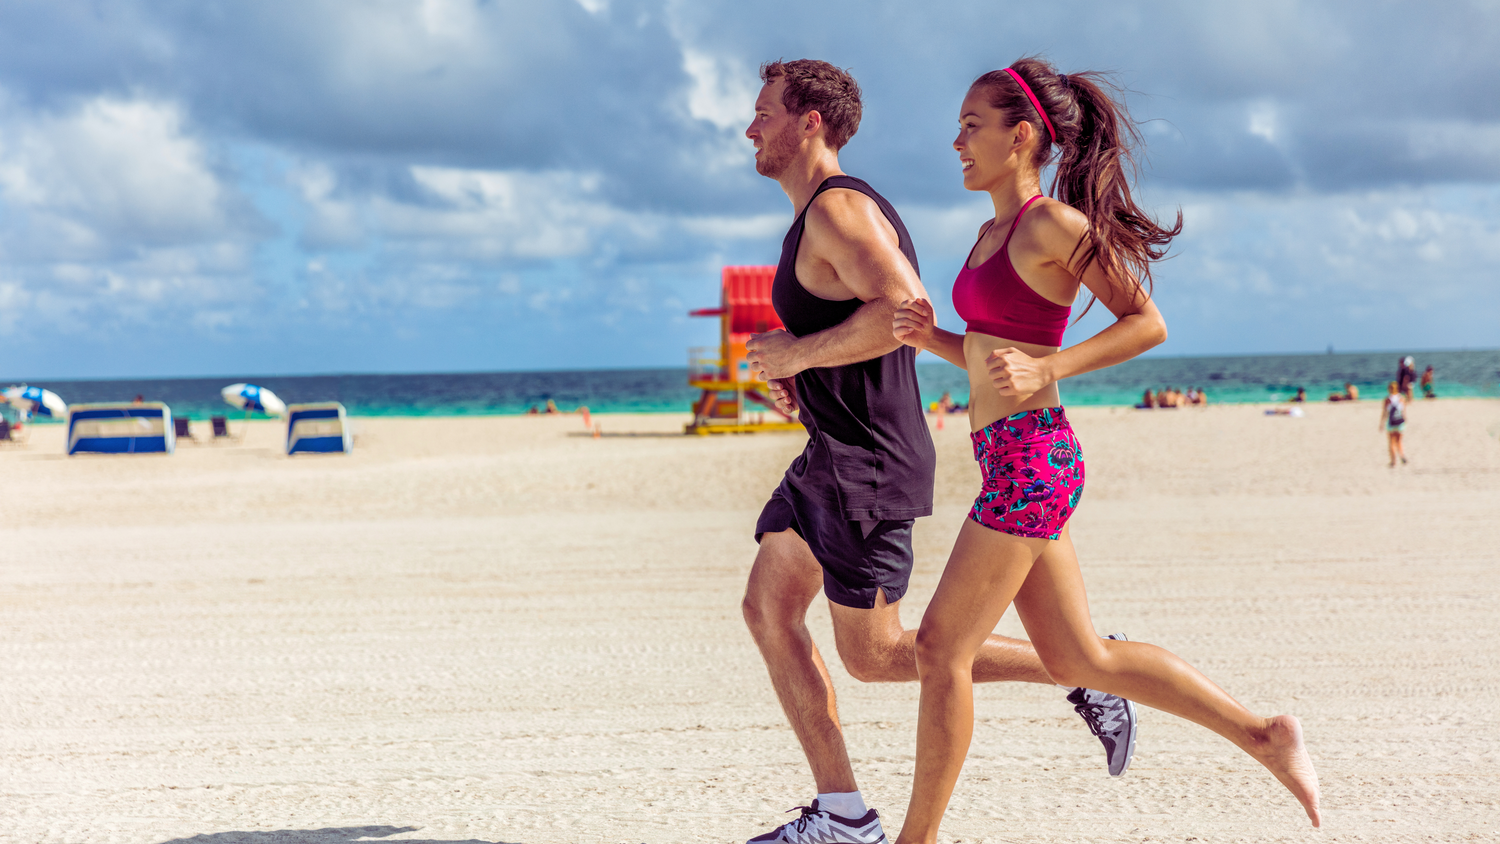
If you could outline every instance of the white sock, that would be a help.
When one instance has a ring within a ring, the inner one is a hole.
[[[857,819],[862,817],[869,811],[859,791],[845,793],[819,793],[817,797],[820,809],[841,817]]]

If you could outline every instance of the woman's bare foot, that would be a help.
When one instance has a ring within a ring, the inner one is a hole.
[[[1258,743],[1248,751],[1269,770],[1301,803],[1314,827],[1320,826],[1318,778],[1305,747],[1299,720],[1289,714],[1267,718],[1265,731]]]

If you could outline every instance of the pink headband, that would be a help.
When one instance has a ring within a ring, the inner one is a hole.
[[[1056,134],[1052,124],[1033,91],[1016,71],[1010,68],[1003,69],[1013,77],[1041,117],[1049,133],[1049,137],[1052,142],[1056,143]]]

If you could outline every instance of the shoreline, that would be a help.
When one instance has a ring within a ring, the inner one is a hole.
[[[1163,408],[1143,408],[1130,404],[1068,402],[1065,395],[1062,407],[1079,409],[1180,410],[1189,412],[1214,407],[1294,407],[1309,408],[1348,405],[1380,404],[1386,396],[1383,392],[1379,396],[1348,401],[1310,400],[1303,402],[1261,400],[1229,401],[1210,400],[1207,405]],[[395,419],[476,419],[577,418],[581,414],[576,410],[562,410],[555,414],[518,412],[434,413],[364,413],[348,410],[347,418],[351,420]],[[654,417],[681,416],[691,421],[691,408],[679,410],[658,410],[590,411],[591,418],[604,418],[614,416],[635,416]],[[1412,404],[1419,407],[1436,405],[1443,402],[1500,401],[1500,395],[1445,395],[1427,399],[1419,396],[1413,397]],[[223,415],[231,425],[244,423],[247,419],[231,410],[227,413],[202,415],[174,413],[175,418],[186,418],[195,423],[208,423],[210,416]],[[48,427],[67,424],[65,418],[36,417],[26,422],[26,426]],[[280,417],[255,415],[248,422],[286,424]],[[963,412],[949,413],[949,417],[964,416]],[[937,414],[929,410],[925,414],[931,418]]]

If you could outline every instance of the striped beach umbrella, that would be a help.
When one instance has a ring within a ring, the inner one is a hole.
[[[41,416],[56,417],[60,418],[67,415],[68,405],[54,392],[38,387],[21,385],[8,388],[3,393],[4,398],[11,404]]]
[[[285,415],[287,405],[270,390],[251,384],[237,383],[225,387],[220,392],[227,403],[246,412],[259,411],[273,415]]]

